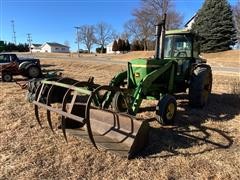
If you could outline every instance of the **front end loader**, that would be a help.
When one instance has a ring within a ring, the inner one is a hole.
[[[61,119],[60,127],[66,140],[68,133],[85,139],[89,139],[94,147],[98,148],[99,146],[118,153],[131,159],[139,155],[148,143],[148,135],[150,128],[149,122],[137,120],[136,115],[139,111],[140,106],[143,99],[155,99],[159,101],[156,107],[156,120],[163,125],[172,125],[177,111],[177,104],[174,94],[180,92],[185,92],[189,88],[189,105],[197,107],[203,107],[207,102],[208,96],[211,91],[212,81],[211,67],[198,57],[198,48],[195,41],[195,37],[189,32],[185,31],[170,31],[165,33],[165,18],[156,27],[156,51],[155,58],[145,59],[136,59],[128,62],[127,70],[118,74],[112,79],[108,85],[103,85],[95,84],[92,76],[86,81],[79,81],[65,77],[51,78],[35,81],[30,81],[28,87],[29,87],[28,100],[34,104],[36,118],[41,127],[41,122],[39,114],[39,108],[46,108],[46,118],[50,127],[53,131],[51,112],[58,113]],[[60,104],[57,108],[53,104]]]

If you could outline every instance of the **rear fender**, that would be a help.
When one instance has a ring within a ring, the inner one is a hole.
[[[205,63],[199,63],[197,64],[193,64],[190,72],[190,76],[192,76],[194,72],[194,70],[198,68],[199,67],[210,69],[211,72],[211,66]]]
[[[22,62],[21,64],[20,62],[19,69],[21,71],[26,71],[30,66],[35,65],[31,62]]]

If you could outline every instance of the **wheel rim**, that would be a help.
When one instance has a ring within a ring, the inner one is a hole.
[[[174,117],[175,109],[175,105],[172,103],[170,103],[167,108],[167,112],[166,117],[168,120],[172,119]]]
[[[32,66],[29,70],[29,74],[31,77],[35,77],[38,76],[39,72],[37,68],[33,67]]]
[[[11,80],[11,76],[9,75],[5,75],[4,78],[5,81],[10,81]]]

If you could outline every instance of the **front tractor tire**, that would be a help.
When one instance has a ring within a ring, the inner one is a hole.
[[[207,104],[209,96],[211,92],[212,86],[212,72],[210,67],[209,66],[205,66],[201,67],[202,66],[198,67],[194,70],[192,75],[191,78],[189,89],[189,105],[192,107],[197,108],[201,108],[205,106]]]
[[[13,78],[11,74],[7,73],[4,73],[2,76],[2,81],[7,82],[11,82]]]
[[[112,106],[114,111],[117,112],[127,112],[128,109],[126,101],[122,93],[118,91],[117,91],[114,96],[112,102]]]
[[[171,95],[166,95],[162,98],[160,99],[156,107],[156,118],[159,123],[163,125],[173,125],[175,116],[176,116],[177,107],[176,98]]]

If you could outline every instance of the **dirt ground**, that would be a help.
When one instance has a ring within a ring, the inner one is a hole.
[[[26,90],[21,90],[19,86],[14,83],[0,83],[0,179],[240,179],[240,81],[239,76],[227,74],[219,74],[214,74],[212,94],[208,105],[202,109],[193,109],[188,107],[186,95],[179,95],[178,106],[178,112],[174,126],[166,127],[157,125],[151,129],[149,139],[150,143],[143,152],[148,156],[135,159],[130,161],[117,155],[104,151],[98,151],[87,141],[70,136],[68,138],[68,143],[65,142],[62,133],[57,131],[54,135],[49,128],[45,119],[42,117],[44,126],[41,130],[34,117],[33,106],[25,101],[25,94]],[[121,65],[110,65],[91,63],[84,63],[76,61],[68,61],[59,59],[53,60],[41,59],[43,67],[47,71],[56,71],[63,72],[65,76],[69,76],[79,80],[86,80],[90,76],[95,76],[95,83],[106,84],[116,73],[126,69]],[[138,114],[138,116],[147,119],[154,117],[154,111],[146,111]],[[152,101],[143,103],[144,106],[153,106],[157,102]],[[20,81],[23,78],[18,77]]]

